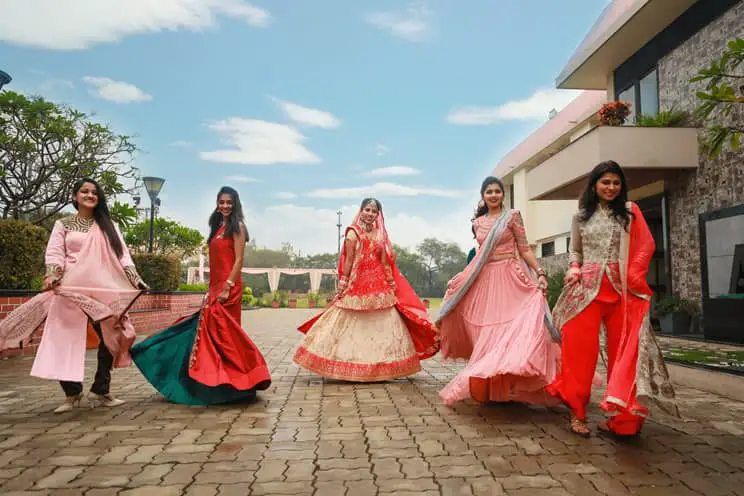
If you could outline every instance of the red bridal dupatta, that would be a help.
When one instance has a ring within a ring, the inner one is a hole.
[[[127,277],[106,236],[95,222],[87,235],[74,264],[69,264],[60,283],[51,290],[41,293],[16,309],[0,322],[0,350],[18,346],[26,340],[44,323],[44,330],[31,372],[32,376],[48,379],[82,382],[84,375],[84,368],[88,319],[100,323],[104,343],[114,357],[114,367],[125,367],[131,364],[129,351],[135,338],[135,332],[126,312],[141,294],[141,290],[134,288]]]
[[[425,307],[407,280],[400,272],[395,262],[395,256],[392,245],[385,227],[383,214],[380,210],[374,226],[383,234],[384,255],[391,268],[393,278],[395,282],[395,292],[396,300],[395,307],[402,317],[413,342],[419,360],[431,358],[438,352],[440,345],[439,335],[438,331],[430,321]],[[358,213],[353,223],[345,231],[353,230],[361,241],[363,232],[361,225],[360,215]],[[307,333],[315,323],[325,312],[325,310],[297,328],[300,332]],[[345,250],[342,250],[338,267],[338,273],[340,278],[344,266],[346,255]],[[335,305],[335,298],[328,307]]]

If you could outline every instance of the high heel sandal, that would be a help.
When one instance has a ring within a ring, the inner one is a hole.
[[[65,413],[71,411],[75,408],[80,406],[81,400],[83,399],[83,395],[81,392],[80,394],[66,397],[66,399],[64,403],[57,407],[54,411],[55,414]]]
[[[116,407],[121,405],[125,403],[125,401],[120,399],[115,398],[110,394],[101,395],[94,393],[90,393],[88,398],[90,403],[91,408],[95,408],[100,406],[105,407]]]
[[[575,417],[572,417],[569,424],[571,432],[576,435],[581,437],[588,438],[591,436],[591,432],[585,421],[579,419]]]

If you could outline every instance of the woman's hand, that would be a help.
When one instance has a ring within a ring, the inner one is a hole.
[[[542,292],[544,297],[548,296],[547,295],[548,283],[547,277],[543,274],[538,275],[538,287],[541,291]]]
[[[566,275],[564,279],[564,284],[567,285],[572,284],[578,281],[580,277],[580,269],[576,267],[571,267],[573,268],[570,268]]]
[[[227,301],[229,297],[230,289],[229,287],[225,287],[217,297],[217,301],[221,304],[223,304]]]
[[[396,283],[394,279],[390,279],[392,280],[388,280],[388,283],[391,288],[391,289],[395,290],[396,288]]]
[[[54,277],[48,276],[50,277],[45,277],[42,284],[42,291],[46,291],[50,290],[56,285],[57,281]]]
[[[343,294],[346,290],[348,286],[348,284],[347,280],[341,279],[338,284],[337,289],[337,293],[336,293],[338,297],[342,296]]]

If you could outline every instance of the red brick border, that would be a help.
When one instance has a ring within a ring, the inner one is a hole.
[[[197,293],[192,293],[170,292],[172,293],[154,293],[142,295],[130,310],[130,315],[137,333],[147,335],[167,327],[177,319],[197,311],[203,299],[203,294]],[[0,293],[0,320],[17,307],[34,296],[35,292],[25,292],[15,295],[11,292]],[[21,347],[0,351],[0,359],[20,355],[34,355],[41,339],[42,329],[40,328]]]

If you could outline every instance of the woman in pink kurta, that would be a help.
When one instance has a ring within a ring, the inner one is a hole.
[[[93,179],[84,178],[74,186],[73,202],[78,214],[57,221],[50,236],[45,257],[47,271],[44,281],[44,291],[8,315],[0,324],[0,349],[19,345],[44,322],[42,339],[31,370],[31,376],[60,381],[67,400],[54,411],[60,413],[72,410],[82,399],[87,326],[90,320],[100,340],[97,357],[98,365],[90,397],[91,404],[111,407],[120,405],[124,402],[113,397],[109,392],[112,368],[128,366],[131,362],[129,351],[136,335],[126,313],[146,286],[139,276],[120,233],[111,219],[102,189]]]
[[[437,322],[441,332],[441,349],[445,358],[470,359],[464,369],[439,393],[446,405],[468,398],[481,402],[506,402],[511,401],[545,405],[558,403],[544,390],[558,372],[560,353],[544,294],[548,281],[529,247],[520,212],[503,208],[504,187],[496,177],[487,177],[481,188],[482,199],[473,223],[479,249],[464,271],[449,282]],[[529,272],[530,268],[537,274],[537,281]]]

